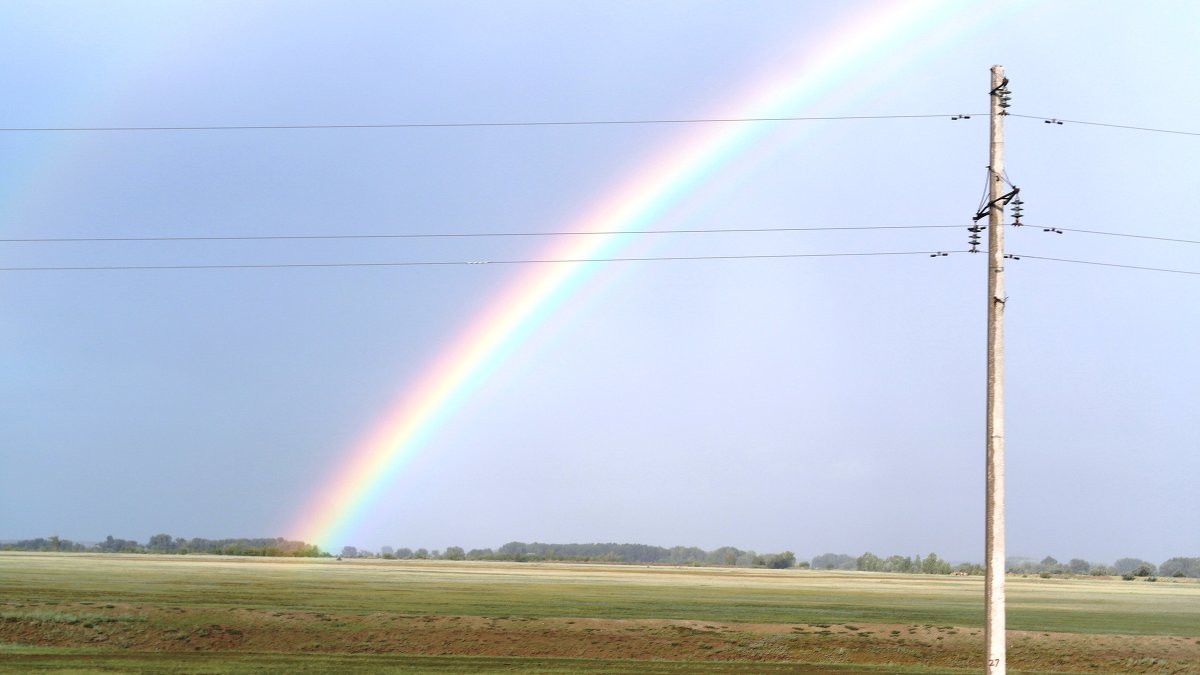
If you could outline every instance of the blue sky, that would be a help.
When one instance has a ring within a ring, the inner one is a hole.
[[[502,365],[396,480],[347,545],[495,547],[507,541],[621,541],[820,553],[937,554],[959,560],[982,559],[983,492],[984,256],[610,263]],[[0,273],[0,539],[35,537],[278,536],[405,387],[522,270],[503,266]],[[6,3],[0,10],[0,127],[118,127],[684,119],[726,115],[740,94],[872,3],[712,2],[208,3]],[[986,112],[989,66],[1005,65],[1018,115],[1008,120],[1007,173],[1022,189],[1029,227],[1008,233],[1014,254],[1200,271],[1200,245],[1040,229],[1040,225],[1200,241],[1190,209],[1200,137],[1075,124],[1045,125],[1040,117],[1198,132],[1193,3],[1053,2],[973,11],[986,19],[912,53],[887,54],[881,72],[854,77],[795,115],[940,115],[929,119],[782,123],[768,145],[652,229],[967,225],[980,197],[987,160],[987,117],[950,121],[950,114]],[[153,132],[0,132],[0,233],[4,238],[217,236],[459,232],[564,232],[622,181],[696,130],[683,125]],[[1200,276],[1022,259],[1008,272],[1008,552],[1094,559],[1198,555],[1196,292]],[[0,244],[0,267],[224,264],[537,258],[553,242],[526,238]],[[665,256],[964,249],[966,229],[665,235],[634,239],[629,252]]]

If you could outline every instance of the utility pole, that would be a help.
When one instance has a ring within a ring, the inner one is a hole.
[[[1004,292],[1003,204],[1004,157],[1003,123],[1008,101],[1007,81],[1002,66],[994,65],[991,69],[988,204],[989,252],[988,273],[986,430],[985,611],[986,674],[1003,675],[1006,671],[1005,521],[1004,512],[1004,457],[1003,318],[1006,299]]]

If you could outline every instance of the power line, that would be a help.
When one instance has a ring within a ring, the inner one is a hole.
[[[1058,229],[1064,232],[1070,232],[1119,237],[1134,238],[1177,243],[1194,244],[1200,244],[1200,240],[1194,240],[1156,236],[1106,231],[1100,231],[1059,227]]]
[[[571,126],[662,125],[717,123],[755,123],[768,122],[878,120],[950,118],[969,117],[969,115],[926,114],[899,115],[800,116],[776,117],[716,118],[678,118],[610,120],[485,122],[397,123],[360,124],[239,125],[153,126],[69,127],[10,127],[0,128],[0,132],[119,132],[216,131],[299,130],[459,128],[520,127]]]
[[[1038,256],[1022,254],[1014,254],[1012,257],[1016,259],[1029,259],[1046,261],[1109,267],[1150,271],[1200,276],[1200,271],[1173,269],[1093,261],[1080,260]]]
[[[552,120],[497,122],[451,122],[352,124],[273,124],[251,125],[137,126],[24,127],[1,127],[0,132],[17,133],[56,132],[159,132],[182,131],[253,131],[276,130],[354,130],[461,128],[502,128],[509,127],[673,125],[716,123],[751,123],[817,121],[892,120],[949,118],[955,120],[976,116],[983,117],[983,113],[943,114],[906,114],[872,115],[703,118],[672,118],[608,120]],[[1200,136],[1200,132],[1023,114],[1009,113],[1010,117],[1037,120],[1049,123],[1060,123],[1189,136]]]
[[[950,253],[963,253],[967,251],[901,251],[897,252],[856,252],[732,255],[629,257],[605,258],[541,259],[480,260],[476,261],[411,261],[389,262],[301,263],[228,264],[99,266],[2,267],[0,272],[64,271],[180,270],[317,268],[384,267],[452,266],[471,265],[513,265],[536,264],[587,263],[735,260],[737,260],[896,256],[915,256],[919,255],[938,256]]]
[[[523,231],[493,232],[435,232],[392,234],[329,234],[307,235],[231,235],[185,236],[62,237],[20,238],[0,238],[0,243],[72,243],[226,241],[357,240],[388,239],[538,237],[569,236],[691,234],[869,231],[932,229],[957,229],[965,225],[926,224],[922,225],[844,226],[729,228],[643,230],[581,231],[553,231],[545,232]],[[1174,243],[1200,244],[1200,240],[1196,240],[1110,231],[1103,231],[1055,226],[1059,231],[1094,235],[1133,238]],[[1043,227],[1035,223],[1023,223],[1023,227]]]
[[[946,228],[957,228],[961,225],[895,225],[891,226],[831,226],[809,227],[691,229],[542,232],[459,232],[392,234],[283,235],[209,236],[120,237],[10,238],[0,239],[0,243],[55,243],[78,242],[164,242],[187,241],[263,241],[286,240],[334,240],[444,238],[525,237],[652,234],[766,233],[781,232],[836,231],[899,230]]]
[[[1048,117],[1010,113],[1011,117],[1039,120],[1044,122],[1057,124],[1064,123],[1093,126],[1138,131],[1190,136],[1200,136],[1200,132],[1178,130],[1098,122]]]

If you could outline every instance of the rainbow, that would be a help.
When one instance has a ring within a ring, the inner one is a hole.
[[[595,263],[533,264],[471,321],[416,381],[404,384],[404,394],[357,448],[352,449],[332,479],[318,491],[289,529],[289,535],[324,546],[344,541],[371,512],[398,473],[503,361],[595,274]],[[997,3],[975,3],[953,0],[888,2],[867,6],[824,34],[828,37],[803,49],[798,58],[782,64],[724,110],[722,117],[783,117],[811,110],[818,105],[844,104],[850,83],[861,84],[895,71],[899,62],[910,64],[929,55],[946,42],[963,38],[995,17]],[[649,160],[565,230],[611,235],[573,238],[544,252],[546,258],[578,260],[612,255],[627,243],[629,235],[617,234],[646,228],[659,221],[716,178],[750,164],[772,148],[765,141],[781,127],[775,123],[698,124],[693,133],[675,147]]]

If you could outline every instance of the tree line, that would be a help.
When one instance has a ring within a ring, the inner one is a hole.
[[[1121,558],[1111,565],[1091,562],[1077,558],[1062,563],[1050,555],[1040,560],[1016,557],[1006,559],[1006,571],[1015,574],[1037,574],[1045,577],[1060,575],[1120,576],[1128,579],[1143,577],[1152,579],[1159,576],[1200,578],[1200,557],[1174,557],[1158,565],[1138,558]],[[925,557],[918,555],[914,558],[895,555],[883,559],[869,552],[857,557],[844,554],[825,553],[812,559],[811,567],[815,569],[934,574],[983,574],[982,566],[975,563],[964,563],[954,566],[932,553]]]
[[[104,541],[89,545],[53,536],[0,544],[0,550],[54,552],[135,553],[162,554],[207,554],[241,556],[296,557],[329,556],[314,545],[278,538],[245,538],[212,540],[201,538],[175,538],[168,534],[155,534],[145,544],[108,535]]]
[[[1138,577],[1154,578],[1155,576],[1200,578],[1200,557],[1177,557],[1171,558],[1158,565],[1138,558],[1120,558],[1111,565],[1096,563],[1076,558],[1063,563],[1052,557],[1048,556],[1039,561],[1033,559],[1009,558],[1007,562],[1008,572],[1026,574],[1035,573],[1045,576],[1066,574],[1104,576],[1121,576],[1127,579]]]
[[[791,551],[763,554],[728,546],[709,551],[696,547],[675,546],[670,548],[643,544],[594,543],[574,544],[529,543],[513,541],[494,549],[490,548],[465,550],[456,546],[449,547],[444,551],[420,549],[383,547],[378,554],[348,546],[343,549],[341,557],[381,557],[387,559],[430,559],[528,562],[543,561],[686,565],[717,565],[773,568],[782,569],[797,566],[796,556]]]
[[[528,562],[543,561],[747,567],[783,569],[792,568],[923,574],[983,574],[982,566],[975,563],[962,563],[955,566],[933,553],[911,557],[896,555],[881,557],[869,552],[856,557],[847,554],[825,553],[800,562],[791,551],[763,554],[730,546],[720,547],[709,551],[696,547],[606,543],[567,544],[529,543],[513,541],[499,547],[467,550],[452,545],[444,550],[385,546],[377,552],[352,546],[344,546],[338,558],[357,558],[467,560]],[[151,536],[146,543],[107,536],[105,540],[94,544],[85,544],[54,536],[0,543],[0,550],[17,551],[169,554],[208,554],[238,556],[303,557],[331,557],[335,555],[312,544],[280,538],[189,539],[162,533]],[[1126,579],[1145,578],[1152,580],[1158,576],[1200,578],[1200,557],[1173,557],[1157,565],[1139,558],[1122,558],[1109,565],[1074,558],[1064,563],[1048,556],[1040,559],[1010,557],[1006,562],[1007,571],[1014,574],[1121,576]]]

